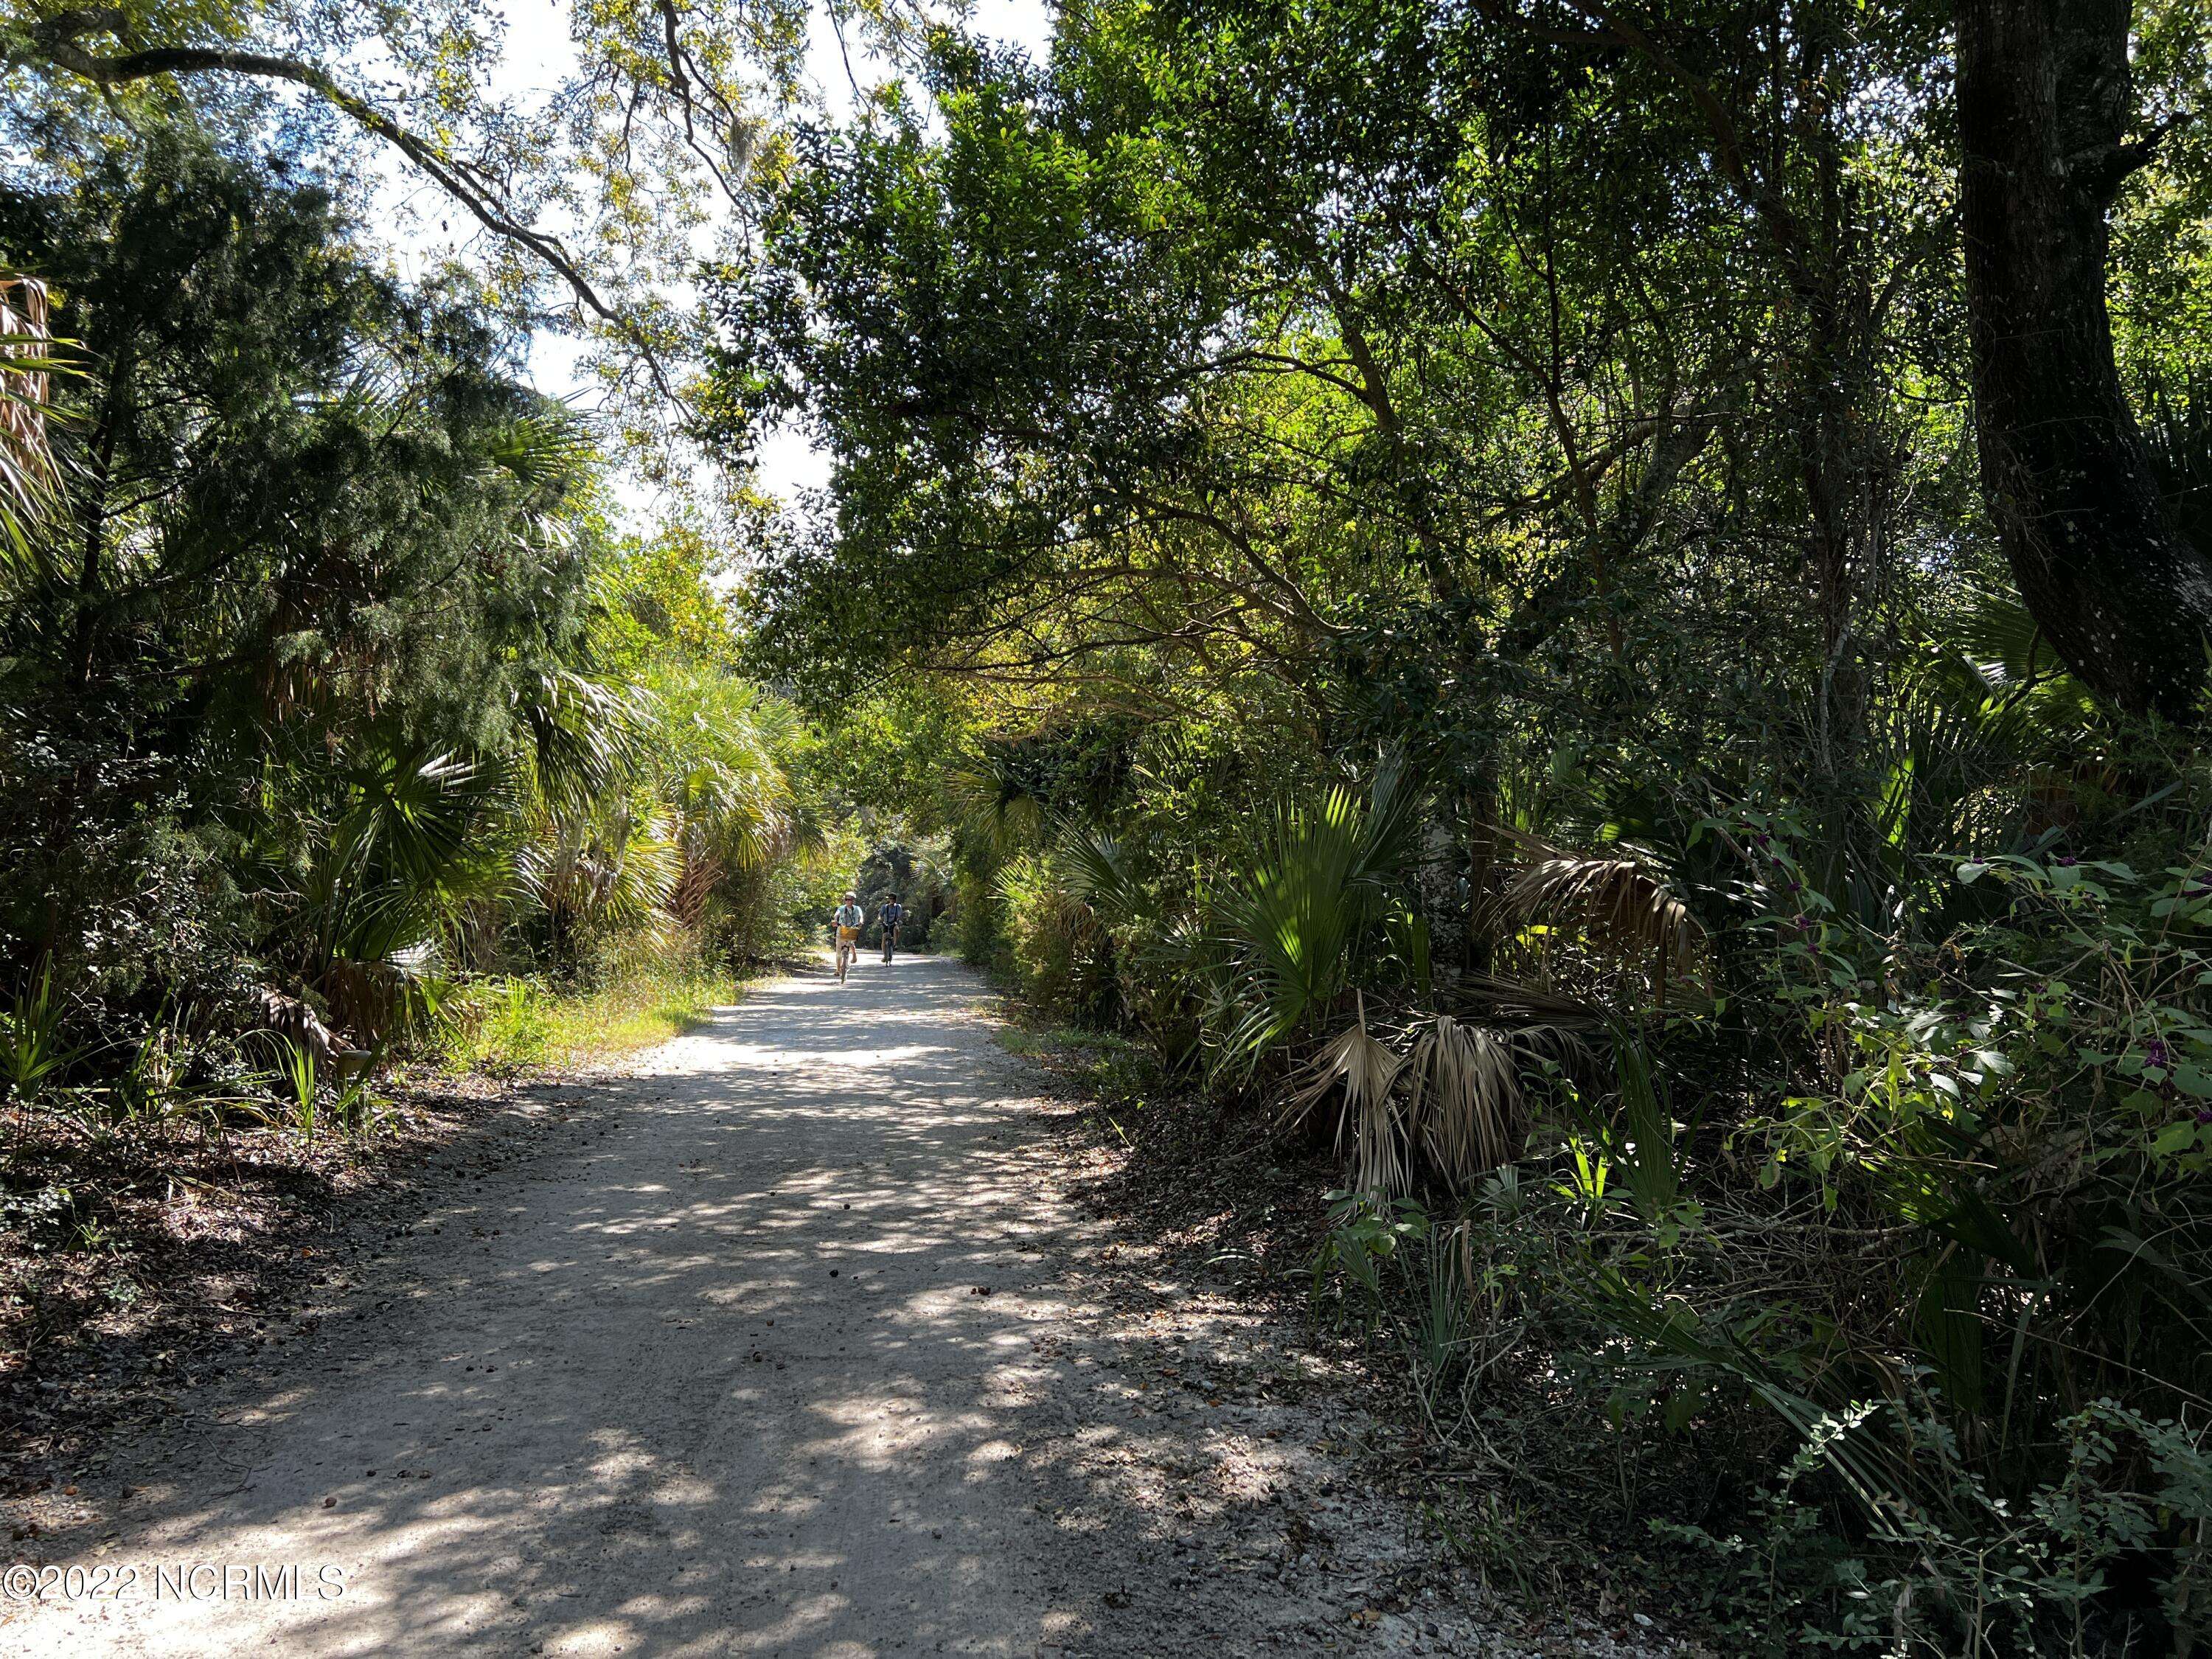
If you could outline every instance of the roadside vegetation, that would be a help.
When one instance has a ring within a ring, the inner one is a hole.
[[[590,991],[564,994],[527,978],[490,980],[472,987],[453,1020],[452,1040],[443,1058],[499,1074],[544,1066],[568,1068],[592,1060],[621,1056],[679,1036],[704,1022],[715,1006],[733,1004],[742,994],[741,982],[696,971],[625,974]]]
[[[0,243],[9,276],[9,516],[0,550],[0,1336],[19,1370],[38,1332],[65,1327],[80,1255],[114,1284],[226,1207],[247,1229],[278,1190],[329,1182],[475,1073],[566,1070],[633,1052],[687,1028],[765,962],[793,949],[850,833],[821,807],[806,723],[743,672],[719,585],[726,551],[690,520],[634,532],[610,518],[608,460],[586,422],[517,378],[521,337],[459,273],[409,284],[383,269],[336,190],[179,121],[0,191]]]
[[[1195,1158],[1269,1146],[1312,1172],[1305,1283],[1392,1378],[1459,1500],[1437,1520],[1500,1579],[1543,1550],[1629,1563],[1732,1653],[2186,1655],[2212,1632],[2212,58],[2201,6],[1478,3],[1107,0],[1060,8],[1036,58],[915,8],[861,9],[849,103],[803,86],[804,5],[605,4],[574,17],[574,73],[537,115],[495,88],[502,21],[468,1],[416,10],[216,0],[179,8],[32,9],[3,23],[9,134],[37,162],[0,186],[0,1121],[15,1237],[100,1237],[71,1160],[252,1130],[302,1148],[377,1130],[394,1066],[543,1066],[673,1030],[854,886],[907,903],[907,939],[999,972],[1106,1074],[1124,1139]],[[370,143],[491,245],[403,278],[363,217]],[[588,417],[531,386],[528,343],[560,327],[606,394]],[[779,432],[827,458],[826,486],[778,508],[746,477]]]
[[[1071,11],[1043,64],[941,40],[900,100],[805,132],[757,260],[730,273],[720,387],[751,419],[797,418],[835,455],[834,509],[751,586],[754,658],[823,713],[883,699],[923,738],[875,768],[915,823],[948,836],[959,946],[1060,1018],[1143,1044],[1182,1099],[1334,1156],[1328,1228],[1310,1267],[1324,1303],[1372,1332],[1451,1472],[1490,1506],[1453,1523],[1501,1569],[1535,1528],[1646,1561],[1735,1651],[2094,1655],[2193,1650],[2212,1594],[2212,852],[2200,641],[2174,647],[2090,590],[2134,570],[2181,614],[2206,574],[2207,398],[2204,134],[2179,125],[2063,210],[2111,228],[2086,301],[2036,312],[2018,285],[2040,251],[2008,242],[2001,270],[1971,238],[2039,208],[1992,198],[2004,137],[1977,125],[2004,91],[1975,11],[1623,15],[1605,8],[1258,7],[1233,3]],[[2191,103],[2205,74],[2200,28],[2154,5],[2085,52],[2136,55],[2132,133]],[[2134,532],[2077,493],[2092,474],[2137,492]],[[2048,342],[2049,363],[2011,356],[2017,330]],[[2063,359],[2074,398],[2033,374]]]

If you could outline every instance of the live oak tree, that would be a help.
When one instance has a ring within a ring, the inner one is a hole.
[[[1264,3],[1091,14],[1063,29],[1049,76],[945,44],[921,87],[945,124],[939,142],[895,99],[850,131],[812,136],[768,230],[765,260],[725,279],[729,344],[717,388],[732,440],[752,421],[796,410],[839,458],[835,531],[770,565],[763,603],[796,660],[880,662],[886,630],[978,673],[1065,673],[1073,659],[1157,642],[1305,678],[1340,640],[1395,608],[1424,647],[1462,670],[1492,659],[1626,665],[1631,609],[1651,601],[1633,573],[1686,533],[1739,535],[1724,501],[1753,500],[1788,532],[1735,540],[1788,629],[1808,623],[1847,728],[1863,591],[1878,592],[1900,550],[1893,506],[1905,491],[1955,493],[1939,408],[1892,395],[1910,372],[1893,347],[1949,326],[1927,276],[1948,248],[1944,216],[1929,204],[1922,94],[1858,115],[1768,88],[1901,72],[1929,32],[1850,52],[1791,32],[1741,52],[1724,115],[1745,168],[1716,174],[1709,113],[1648,57],[1580,33],[1566,49],[1517,25],[1390,3],[1337,6],[1310,17]]]
[[[2107,306],[2111,212],[2129,178],[2153,161],[2166,130],[2193,111],[2148,120],[2135,99],[2129,58],[2135,8],[2124,0],[1961,0],[1956,9],[1960,222],[1973,350],[1976,425],[1986,492],[2023,599],[2060,657],[2089,685],[2122,707],[2186,717],[2194,712],[2212,645],[2212,550],[2179,532],[2166,508],[2144,436],[2118,374]]]
[[[12,121],[20,143],[60,151],[73,125],[94,142],[145,120],[194,109],[234,134],[277,132],[304,119],[319,143],[341,143],[348,131],[393,154],[402,181],[426,184],[461,225],[477,227],[524,306],[549,282],[562,295],[569,324],[602,346],[601,359],[635,422],[674,428],[697,329],[684,291],[699,248],[741,249],[753,222],[758,169],[774,171],[780,149],[774,123],[804,94],[806,0],[734,7],[692,0],[633,0],[544,10],[526,27],[566,36],[574,66],[549,87],[502,89],[499,64],[524,27],[477,0],[366,6],[331,0],[288,6],[243,0],[79,6],[33,0],[0,20],[0,56],[17,75]],[[902,26],[894,9],[847,7],[852,25],[888,40]]]
[[[1957,145],[1957,211],[1983,490],[2022,598],[2056,655],[2099,695],[2126,710],[2193,716],[2212,636],[2212,553],[2178,529],[2116,365],[2108,315],[2110,219],[2123,188],[2194,111],[2203,88],[2201,50],[2181,106],[2157,113],[2139,109],[2129,61],[2139,15],[2172,10],[2118,0],[1961,0],[1948,13],[1909,4],[1880,15],[1813,6],[1779,10],[1748,30],[1689,3],[1637,8],[1585,0],[1495,1],[1489,15],[1570,53],[1631,55],[1695,116],[1716,172],[1731,184],[1763,233],[1815,331],[1806,459],[1818,542],[1814,566],[1832,640],[1850,580],[1850,501],[1875,482],[1851,436],[1856,416],[1832,395],[1862,371],[1867,311],[1887,295],[1838,287],[1837,234],[1867,203],[1835,165],[1844,127],[1903,116]],[[1807,197],[1785,159],[1784,134],[1814,165],[1819,190]],[[1935,25],[1950,23],[1954,62],[1945,64]],[[1955,78],[1948,112],[1935,97],[1947,68]]]

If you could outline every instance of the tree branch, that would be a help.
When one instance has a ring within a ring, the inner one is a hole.
[[[79,44],[89,33],[121,32],[127,20],[112,9],[65,11],[29,27],[9,50],[7,61],[34,69],[48,67],[77,76],[106,93],[131,83],[163,76],[227,74],[291,82],[312,91],[408,158],[489,232],[530,253],[565,283],[580,306],[621,334],[642,356],[664,394],[674,395],[656,353],[632,319],[605,300],[559,239],[519,221],[477,181],[467,162],[445,153],[338,82],[327,70],[307,60],[235,48],[179,46],[143,48],[110,55],[99,55]]]

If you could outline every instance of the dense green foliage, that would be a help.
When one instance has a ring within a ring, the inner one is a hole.
[[[793,936],[788,854],[817,840],[800,777],[810,738],[790,708],[738,677],[712,543],[681,526],[643,539],[609,526],[596,440],[580,419],[521,382],[519,339],[458,276],[409,287],[378,269],[330,189],[306,168],[256,162],[178,125],[0,197],[0,261],[49,285],[50,397],[0,599],[0,778],[15,806],[0,838],[0,950],[14,967],[9,1042],[50,1057],[15,1066],[15,1094],[140,1114],[265,1095],[271,1056],[352,1076],[392,1054],[469,1043],[487,977],[580,985],[635,973],[653,982],[764,957]]]
[[[1324,0],[1088,0],[1062,7],[1046,62],[864,6],[902,73],[840,122],[797,109],[803,7],[609,3],[577,13],[575,68],[537,121],[488,85],[499,32],[471,0],[413,9],[204,3],[11,15],[0,126],[38,158],[0,190],[0,931],[8,1097],[110,1122],[243,1100],[360,1116],[363,1071],[412,1046],[526,1060],[562,1047],[554,1001],[635,970],[661,1000],[784,946],[846,886],[906,899],[908,944],[946,943],[1346,1168],[1316,1285],[1401,1354],[1430,1431],[1485,1475],[1472,1547],[1502,1565],[1520,1512],[1701,1589],[1731,1649],[1992,1654],[2191,1651],[2211,1623],[2212,773],[2197,667],[2104,638],[2095,672],[2054,650],[2051,592],[2095,593],[2113,547],[2071,550],[2075,588],[2022,583],[2021,500],[1985,388],[1992,321],[1962,242],[1960,179],[1981,132],[1952,81],[1970,8]],[[2065,14],[2135,55],[2121,147],[2061,158],[2093,291],[2077,346],[2125,391],[2145,540],[2205,562],[2212,495],[2212,76],[2201,6]],[[783,422],[831,459],[820,508],[771,521],[741,485],[646,535],[619,527],[611,467],[672,478],[670,434],[736,465]],[[390,146],[504,250],[489,271],[396,277],[362,231],[345,131]],[[527,335],[548,274],[594,330],[616,418],[587,421],[526,385]]]
[[[756,658],[828,709],[904,674],[963,702],[967,735],[925,817],[952,836],[965,946],[1065,1012],[1142,1034],[1187,1075],[1342,1147],[1352,1173],[1333,1257],[1401,1334],[1432,1423],[1513,1490],[1607,1538],[1711,1556],[1714,1605],[1741,1644],[1980,1654],[2187,1648],[2205,1629],[2212,1125],[2212,771],[2191,724],[2143,727],[2088,696],[2021,608],[1975,469],[1945,12],[1672,8],[1646,26],[1600,10],[1186,0],[1068,9],[1047,64],[939,40],[915,84],[803,137],[761,259],[726,271],[714,412],[734,440],[770,417],[804,421],[836,459],[829,508],[754,584]],[[2203,358],[2206,137],[2183,126],[2121,198],[2112,278],[2119,372],[2148,419],[2174,525],[2200,529]],[[2203,98],[2202,20],[2152,7],[2138,19],[2144,123]]]

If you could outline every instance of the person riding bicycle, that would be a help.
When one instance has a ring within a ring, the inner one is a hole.
[[[843,896],[843,902],[833,913],[832,921],[836,943],[836,960],[837,977],[842,982],[852,961],[856,957],[859,939],[866,922],[866,912],[858,902],[856,891],[848,890]]]
[[[878,921],[881,931],[884,963],[891,961],[897,931],[903,919],[904,911],[897,892],[890,892],[878,911]]]

